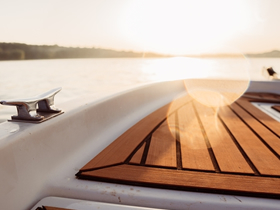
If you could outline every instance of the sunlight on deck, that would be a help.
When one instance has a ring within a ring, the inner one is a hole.
[[[219,58],[214,60],[193,58],[174,58],[159,60],[147,68],[147,72],[154,70],[154,77],[160,80],[166,79],[164,80],[180,79],[184,80],[185,87],[188,94],[187,96],[173,102],[169,108],[169,112],[167,116],[173,115],[174,110],[179,109],[176,115],[176,120],[169,120],[172,118],[168,117],[167,118],[169,129],[175,140],[176,138],[176,133],[180,133],[182,142],[182,148],[194,150],[204,150],[207,157],[208,154],[207,149],[208,145],[204,143],[204,134],[199,131],[202,122],[196,117],[200,114],[202,119],[206,122],[205,127],[208,132],[217,134],[212,142],[212,147],[219,147],[220,142],[224,137],[224,131],[218,120],[218,112],[220,108],[230,105],[233,103],[245,93],[250,83],[250,75],[249,77],[250,64],[244,56],[240,55],[238,59],[242,58],[241,65],[238,66],[234,64],[235,58]]]

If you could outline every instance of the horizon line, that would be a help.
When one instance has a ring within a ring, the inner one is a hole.
[[[183,54],[171,54],[163,53],[152,51],[136,51],[131,49],[127,50],[117,49],[111,48],[95,47],[97,46],[88,47],[74,46],[70,46],[55,44],[32,44],[17,42],[0,42],[0,44],[19,44],[32,46],[51,47],[73,48],[86,49],[95,49],[110,50],[120,52],[142,53],[144,54],[147,53],[155,54],[160,56],[173,57],[222,57],[239,57],[243,55],[248,56],[260,55],[268,53],[276,52],[280,52],[280,50],[275,49],[270,51],[265,51],[254,53],[238,53],[224,52],[218,53],[220,52],[210,53],[203,53]]]

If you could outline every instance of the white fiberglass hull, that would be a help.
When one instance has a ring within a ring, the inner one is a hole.
[[[91,159],[134,124],[147,115],[181,95],[186,93],[183,81],[173,81],[153,84],[141,87],[92,102],[76,101],[66,104],[58,104],[66,113],[40,124],[34,124],[11,122],[0,123],[0,203],[1,209],[30,209],[43,198],[50,196],[125,205],[155,208],[188,209],[238,209],[242,208],[267,209],[277,209],[280,205],[280,200],[216,194],[169,190],[143,187],[82,180],[76,179],[75,174]],[[251,82],[248,91],[280,93],[280,82]],[[40,205],[48,205],[43,202],[50,202],[50,198],[41,201]]]

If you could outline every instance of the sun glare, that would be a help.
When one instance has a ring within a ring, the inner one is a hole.
[[[207,78],[209,69],[208,63],[201,62],[201,59],[182,57],[174,57],[172,58],[166,58],[162,59],[150,60],[148,62],[145,66],[143,66],[142,70],[145,74],[149,76],[148,80],[153,81],[166,81],[186,79],[193,78]]]
[[[143,66],[142,70],[145,75],[149,75],[147,79],[154,82],[161,81],[184,80],[186,89],[191,97],[197,101],[207,106],[214,107],[218,107],[231,104],[236,100],[247,90],[250,80],[249,69],[250,71],[250,64],[246,57],[241,55],[237,58],[225,59],[202,59],[183,57],[179,57],[159,59],[154,59],[148,60],[146,64]]]
[[[181,54],[187,51],[194,53],[208,52],[213,50],[217,44],[224,44],[229,40],[248,28],[250,24],[250,15],[244,7],[244,2],[238,0],[229,2],[221,0],[207,1],[176,1],[155,0],[151,1],[133,1],[129,4],[124,12],[121,29],[128,39],[132,42],[138,43],[138,49],[151,49],[158,52],[169,54]]]

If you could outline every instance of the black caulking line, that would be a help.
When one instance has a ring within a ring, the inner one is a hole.
[[[216,172],[221,172],[221,171],[218,164],[217,160],[213,151],[210,143],[208,138],[201,121],[195,106],[192,102],[192,104],[193,108],[199,124],[202,134],[203,134],[206,145],[211,159]]]
[[[145,149],[144,147],[143,155],[141,160],[140,165],[145,165],[149,149],[151,140],[152,134],[150,134],[147,139],[146,142]]]
[[[129,163],[131,159],[134,155],[141,147],[144,143],[145,141],[146,143],[142,157],[140,165],[145,165],[150,144],[152,133],[168,118],[165,118],[156,126],[155,127],[144,139],[133,151],[127,158],[124,162],[126,164],[128,164]],[[171,115],[177,112],[177,110],[184,106],[185,105],[189,103],[191,103],[191,101],[188,102],[182,105],[177,109],[171,113],[168,114]],[[177,147],[177,140],[176,142],[176,149]],[[177,153],[177,148],[176,151]],[[180,152],[181,154],[181,149]]]
[[[146,141],[147,136],[133,151],[124,162],[125,164],[129,164],[130,161],[135,154],[143,145]]]
[[[237,102],[236,104],[240,107],[246,112],[260,123],[274,134],[279,138],[280,138],[280,136],[276,133],[268,126],[266,125],[260,120],[252,114],[240,104]],[[250,101],[249,101],[250,103],[252,102]],[[260,110],[259,110],[259,111],[263,112]],[[258,109],[257,106],[256,108]]]
[[[236,114],[243,123],[253,132],[266,147],[280,160],[280,155],[265,141],[251,126],[240,116],[239,115],[234,109],[230,107],[232,111]],[[272,134],[274,134],[273,131]],[[278,137],[277,134],[276,136]]]
[[[181,149],[180,135],[179,130],[179,126],[178,113],[178,109],[175,114],[175,123],[176,127],[175,125],[176,130],[175,128],[176,140],[176,152],[177,168],[178,170],[182,170],[182,164]]]
[[[236,139],[224,122],[218,114],[218,117],[220,121],[228,133],[235,144],[243,156],[246,161],[253,171],[254,171],[255,175],[260,175],[259,171],[257,169],[252,162],[245,152]],[[239,117],[238,114],[237,117]]]
[[[146,143],[142,157],[141,161],[140,165],[144,165],[145,163],[145,162],[143,163],[142,161],[146,160],[147,156],[146,158],[148,152],[151,139],[151,137],[154,131],[158,129],[157,128],[166,120],[166,118],[163,120],[156,126],[155,127],[144,139],[133,151],[127,158],[124,162],[126,164],[128,164],[133,156],[134,156],[136,152],[140,149],[142,145],[146,142]]]

